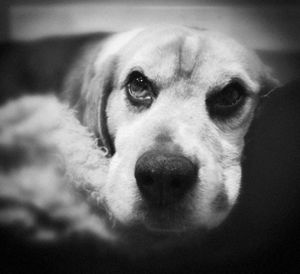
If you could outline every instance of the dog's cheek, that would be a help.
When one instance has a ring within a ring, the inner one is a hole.
[[[221,139],[223,151],[222,161],[221,164],[223,172],[223,181],[228,198],[228,202],[231,208],[236,202],[239,194],[240,189],[242,172],[241,169],[241,161],[243,150],[244,145],[244,141],[243,137],[245,128],[238,131],[234,131],[231,135],[227,135]]]
[[[135,120],[136,116],[135,112],[129,111],[125,96],[125,93],[121,90],[114,90],[109,97],[108,100],[106,111],[107,119],[107,123],[109,134],[114,138],[116,138],[117,134],[121,127],[126,126],[130,124]]]
[[[240,154],[239,149],[233,146],[231,151],[223,147],[222,161],[217,161],[215,164],[215,168],[212,169],[212,172],[218,173],[221,178],[215,178],[215,184],[213,184],[213,180],[207,183],[214,185],[214,188],[211,187],[207,195],[208,197],[208,202],[206,206],[208,209],[209,207],[208,214],[211,217],[208,221],[208,226],[213,227],[217,226],[224,221],[237,201],[239,193],[241,181],[241,170],[239,158],[241,158],[236,156]]]
[[[107,182],[104,191],[106,203],[113,217],[125,225],[133,222],[139,218],[138,214],[138,204],[141,199],[136,182],[134,174],[135,166],[140,151],[145,147],[148,141],[147,137],[141,135],[141,125],[138,123],[130,123],[124,122],[123,126],[120,126],[116,132],[115,143],[116,152],[112,158],[109,169]]]
[[[193,123],[187,126],[185,122],[180,128],[181,129],[174,132],[174,138],[175,142],[181,144],[184,154],[192,158],[199,166],[198,177],[198,181],[195,188],[186,201],[186,205],[188,209],[190,222],[195,226],[199,226],[209,228],[213,227],[219,224],[225,217],[228,209],[227,198],[225,191],[223,171],[221,162],[223,151],[222,143],[219,138],[221,138],[214,128],[209,127],[208,123],[203,122],[201,127],[195,127]]]
[[[206,166],[200,169],[200,175],[199,173],[200,181],[199,188],[200,198],[197,202],[198,211],[200,215],[199,218],[203,226],[210,228],[217,226],[224,218],[228,209],[227,198],[223,180],[223,171],[220,164],[216,162],[212,162],[207,164]]]
[[[113,90],[111,94],[108,99],[106,111],[107,121],[108,130],[110,135],[111,136],[115,137],[117,129],[119,128],[124,116],[125,110],[124,111],[123,100],[119,97],[121,97],[120,91]]]
[[[225,220],[228,215],[235,204],[237,200],[239,192],[241,179],[241,169],[239,164],[224,168],[220,163],[219,165],[219,172],[215,171],[217,173],[221,176],[215,184],[215,185],[208,190],[207,196],[205,208],[207,208],[207,226],[210,228],[216,227]]]
[[[228,202],[230,206],[230,207],[234,206],[238,198],[239,193],[241,184],[241,167],[238,163],[238,165],[233,166],[224,170],[224,180],[225,190],[228,198]]]
[[[195,145],[196,139],[188,143],[194,148],[194,152],[200,164],[199,171],[199,181],[195,190],[190,198],[189,205],[191,209],[192,218],[195,225],[199,225],[210,229],[217,226],[224,221],[230,212],[237,199],[239,191],[241,175],[241,170],[237,155],[239,155],[239,149],[234,145],[230,145],[226,142],[221,140],[221,137],[217,139],[212,137],[210,138],[198,138],[198,146]],[[217,136],[215,133],[213,136]]]
[[[129,224],[143,218],[142,214],[139,210],[142,199],[136,183],[136,180],[134,175],[135,165],[138,158],[145,150],[148,150],[151,145],[155,134],[150,132],[152,127],[145,124],[143,119],[136,119],[136,122],[124,123],[122,127],[121,125],[116,132],[115,143],[116,152],[111,161],[107,181],[104,192],[106,203],[113,216],[122,223]]]
[[[122,157],[120,157],[117,152],[113,157],[109,169],[107,182],[104,188],[104,198],[109,210],[113,217],[119,221],[124,224],[128,224],[134,220],[136,216],[135,207],[139,197],[135,183],[134,175],[132,171],[134,170],[133,162],[129,156],[126,160]]]

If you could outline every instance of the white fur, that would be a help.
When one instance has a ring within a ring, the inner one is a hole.
[[[174,211],[164,213],[166,222],[162,226],[180,230],[198,227],[214,227],[220,224],[228,214],[236,202],[239,193],[241,176],[240,160],[244,144],[244,137],[251,121],[256,104],[255,98],[262,87],[263,66],[254,54],[236,42],[220,34],[212,32],[180,28],[159,28],[142,31],[122,48],[116,55],[120,56],[116,73],[116,84],[109,98],[107,110],[109,132],[115,139],[116,154],[112,158],[111,166],[108,173],[108,181],[104,188],[104,194],[106,202],[114,217],[123,224],[129,224],[143,222],[149,229],[159,229],[160,225],[148,219],[146,210],[140,209],[143,199],[137,188],[134,172],[135,164],[139,156],[156,145],[155,138],[161,134],[169,134],[172,138],[172,142],[181,148],[185,156],[196,161],[200,162],[199,177],[195,190],[179,205],[189,210],[179,218],[174,213],[178,208],[174,207]],[[230,80],[236,78],[240,79],[252,95],[246,102],[240,115],[225,122],[213,121],[206,111],[205,100],[208,93],[214,89],[224,87]],[[131,111],[125,98],[125,93],[121,86],[130,71],[136,68],[141,68],[147,77],[156,83],[160,88],[158,97],[149,109],[142,111]],[[228,200],[228,208],[218,212],[211,206],[223,187]],[[183,73],[178,75],[178,69]],[[190,78],[183,78],[188,74]],[[106,47],[111,45],[110,40]]]
[[[118,34],[109,39],[109,40],[104,46],[96,57],[95,64],[96,71],[97,70],[99,70],[104,60],[105,59],[118,53],[125,45],[142,31],[142,29],[136,29],[134,30]]]

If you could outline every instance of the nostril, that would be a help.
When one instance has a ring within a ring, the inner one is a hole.
[[[198,173],[198,167],[187,158],[182,155],[154,150],[145,153],[139,158],[136,164],[135,171],[136,182],[143,197],[148,201],[156,204],[169,203],[178,201],[197,181]]]
[[[143,184],[149,186],[153,184],[154,183],[153,178],[149,175],[145,175],[147,176],[144,176],[143,180]]]
[[[175,178],[174,178],[171,183],[171,185],[175,188],[180,188],[183,181],[183,178],[179,177]]]
[[[154,182],[153,178],[152,178],[151,174],[144,172],[136,172],[135,176],[138,182],[143,185],[145,186],[149,186],[153,184]]]

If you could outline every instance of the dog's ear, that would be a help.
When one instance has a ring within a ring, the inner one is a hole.
[[[274,75],[272,68],[268,66],[264,65],[263,73],[262,78],[262,88],[260,94],[261,98],[269,97],[267,96],[273,92],[273,90],[274,90],[280,86],[280,82]]]
[[[107,151],[107,155],[112,155],[114,152],[114,146],[111,138],[109,134],[107,124],[106,109],[108,98],[113,88],[116,77],[115,75],[118,67],[118,55],[120,55],[120,50],[134,37],[142,30],[140,28],[135,30],[113,35],[108,39],[102,43],[97,43],[96,47],[90,47],[76,66],[76,70],[70,73],[65,85],[63,98],[64,96],[70,104],[72,108],[76,110],[78,115],[79,120],[93,132],[99,141],[99,146],[103,148]]]
[[[273,74],[273,70],[269,67],[263,64],[262,67],[263,67],[261,75],[261,87],[259,92],[258,105],[255,110],[255,116],[253,117],[257,118],[259,117],[265,101],[280,85],[280,81],[275,78]]]
[[[100,61],[96,67],[95,63],[91,63],[85,73],[81,93],[81,99],[77,102],[81,118],[82,123],[88,127],[95,135],[98,139],[98,145],[107,151],[107,156],[111,156],[114,152],[114,147],[113,142],[108,131],[106,109],[108,98],[112,90],[114,85],[115,73],[117,69],[117,56],[113,55]]]
[[[108,131],[106,115],[106,107],[108,98],[113,88],[114,76],[115,70],[117,63],[117,59],[116,55],[102,56],[99,58],[97,49],[94,53],[89,55],[85,60],[81,60],[81,64],[77,66],[75,70],[68,77],[64,90],[63,97],[69,104],[71,108],[75,110],[78,118],[83,125],[87,126],[89,130],[93,133],[98,140],[98,145],[105,151],[107,156],[111,156],[114,152],[114,147]],[[97,58],[98,59],[97,66],[96,64]]]

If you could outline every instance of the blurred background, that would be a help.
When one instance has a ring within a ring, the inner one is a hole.
[[[283,1],[267,0],[263,1],[255,0],[251,1],[241,0],[187,0],[183,1],[177,0],[98,0],[9,0],[1,4],[1,26],[0,35],[2,39],[30,39],[53,35],[58,35],[102,31],[118,31],[140,26],[164,23],[192,25],[212,29],[227,33],[243,41],[255,49],[282,50],[286,49],[293,50],[300,48],[299,30],[300,26],[300,9],[296,2],[289,0]]]
[[[300,6],[295,0],[287,0],[283,1],[269,0],[262,1],[258,0],[187,0],[183,1],[177,0],[76,0],[2,0],[0,4],[0,41],[15,40],[30,40],[49,36],[66,35],[102,31],[120,31],[136,27],[164,23],[177,24],[202,27],[219,31],[226,33],[263,54],[269,63],[279,66],[279,74],[298,75],[300,70],[300,63],[298,54],[300,49]]]

